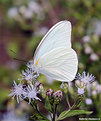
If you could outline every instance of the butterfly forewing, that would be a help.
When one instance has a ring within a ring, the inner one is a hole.
[[[34,64],[36,64],[37,60],[46,53],[52,50],[53,49],[57,48],[58,47],[66,47],[71,48],[71,24],[70,22],[65,20],[66,21],[61,21],[54,25],[47,33],[43,38],[39,44],[35,52],[34,59]]]

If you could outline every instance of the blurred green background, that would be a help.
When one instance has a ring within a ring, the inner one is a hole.
[[[17,80],[23,69],[25,69],[25,62],[21,61],[14,60],[13,58],[17,58],[22,59],[26,61],[33,59],[34,52],[38,44],[42,38],[49,29],[51,27],[56,23],[62,20],[69,20],[72,24],[72,45],[76,52],[77,52],[79,61],[79,68],[78,72],[83,72],[84,70],[95,75],[97,80],[100,85],[101,83],[101,0],[0,0],[0,113],[2,114],[11,109],[16,108],[16,112],[20,112],[25,113],[27,110],[30,114],[31,112],[30,107],[24,102],[20,104],[20,106],[16,104],[17,103],[10,100],[12,99],[8,97],[13,80]],[[96,98],[94,103],[90,106],[86,107],[87,110],[91,109],[95,111],[94,115],[92,116],[96,117],[100,117],[101,113],[101,94],[96,97]],[[48,78],[48,79],[42,76],[39,80],[48,88],[51,87],[56,90],[59,89],[59,82],[52,82],[52,80]],[[68,119],[71,121],[74,120],[78,120],[76,117]],[[62,112],[63,108],[60,107]],[[15,51],[13,52],[9,51],[11,50]]]

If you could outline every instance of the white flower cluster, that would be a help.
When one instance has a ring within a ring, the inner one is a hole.
[[[24,79],[29,82],[35,81],[36,79],[39,75],[38,73],[31,68],[28,68],[24,71],[22,71],[22,75],[19,75],[22,77],[23,81]]]
[[[12,88],[10,95],[9,93],[9,96],[12,96],[13,101],[15,96],[16,96],[17,100],[18,104],[19,102],[19,101],[23,100],[23,95],[25,97],[27,95],[26,90],[25,92],[23,88],[23,84],[21,84],[21,82],[17,85],[15,81],[12,82],[14,82],[13,86],[13,90]]]
[[[99,82],[94,82],[96,83],[93,83],[91,89],[92,87],[92,95],[94,96],[98,94],[101,94],[101,84],[97,83]]]
[[[85,54],[89,55],[90,60],[93,61],[98,61],[99,59],[99,57],[96,51],[95,53],[92,47],[91,48],[90,42],[91,40],[90,35],[87,35],[83,37],[82,40],[84,44],[84,48],[86,48],[84,50]]]
[[[85,70],[82,74],[78,73],[75,78],[75,83],[71,82],[65,83],[63,82],[60,87],[64,92],[64,93],[68,93],[67,92],[71,94],[71,95],[75,95],[75,89],[74,86],[78,87],[77,88],[77,92],[76,93],[79,95],[85,95],[85,101],[86,105],[91,105],[93,102],[93,97],[95,97],[95,100],[98,93],[99,95],[101,92],[101,85],[97,83],[99,82],[95,81],[95,76],[91,75],[93,74],[86,73]]]
[[[78,94],[84,94],[85,90],[86,88],[89,94],[90,90],[89,91],[91,84],[91,83],[95,81],[95,77],[91,74],[91,76],[88,72],[87,75],[85,71],[81,74],[79,74],[81,73],[77,74],[76,78],[74,79],[76,79],[75,84],[78,89]]]
[[[10,94],[8,95],[13,97],[11,98],[14,100],[15,95],[17,99],[17,101],[18,103],[23,100],[25,99],[29,99],[29,103],[31,103],[31,100],[41,100],[37,97],[37,93],[39,93],[36,88],[38,88],[32,83],[35,83],[36,78],[40,75],[34,71],[30,68],[28,68],[24,71],[23,71],[21,76],[22,78],[22,80],[26,80],[27,85],[22,84],[20,80],[20,83],[17,85],[15,81],[14,82],[13,87]]]
[[[43,10],[42,6],[40,6],[40,5],[37,1],[33,0],[35,1],[28,1],[28,3],[27,7],[23,5],[22,5],[19,7],[13,7],[8,10],[8,17],[13,18],[15,20],[19,21],[24,18],[27,19],[33,19],[31,18],[36,17],[41,20],[44,19],[45,16]]]
[[[85,93],[86,90],[86,95],[85,102],[87,105],[91,105],[93,102],[93,98],[96,98],[97,94],[100,94],[101,92],[101,86],[96,80],[95,82],[95,78],[91,73],[91,76],[88,72],[86,75],[86,72],[81,73],[83,74],[77,74],[76,78],[74,79],[76,79],[75,84],[78,90],[78,94],[80,95]]]

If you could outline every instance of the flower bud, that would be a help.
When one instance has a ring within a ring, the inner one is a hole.
[[[72,82],[68,82],[68,90],[71,95],[75,94],[74,93],[73,83]]]
[[[59,104],[60,100],[61,101],[63,94],[61,90],[56,91],[53,95],[54,95],[54,102],[57,104]]]
[[[54,92],[52,89],[48,89],[46,92],[46,94],[48,97],[52,97]]]
[[[86,102],[87,105],[91,105],[92,103],[92,99],[90,98],[86,98],[85,102]]]
[[[46,96],[46,94],[43,86],[40,82],[36,82],[35,85],[35,86],[37,90],[38,92],[39,90],[39,92],[44,99]]]
[[[35,84],[35,86],[37,90],[38,91],[41,84],[41,83],[37,81]]]
[[[78,94],[80,95],[84,94],[84,88],[78,88]]]
[[[95,100],[97,97],[97,91],[95,90],[93,91],[92,92],[92,96]]]
[[[68,84],[66,83],[62,83],[60,87],[62,90],[63,88],[63,92],[66,93],[67,93],[68,89]]]

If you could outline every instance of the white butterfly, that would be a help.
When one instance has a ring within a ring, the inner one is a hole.
[[[77,72],[78,66],[78,61],[76,52],[71,48],[71,23],[69,21],[65,20],[66,21],[61,21],[54,25],[47,33],[43,38],[39,44],[35,52],[34,59],[34,69],[40,73],[52,78],[52,79],[61,81],[68,82],[72,81],[74,79]]]

